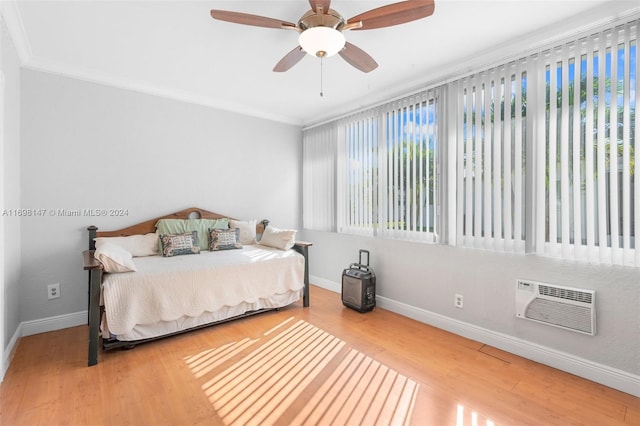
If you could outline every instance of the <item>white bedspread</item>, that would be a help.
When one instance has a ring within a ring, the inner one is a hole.
[[[304,257],[293,250],[280,250],[258,245],[247,245],[240,249],[214,252],[204,251],[199,254],[166,258],[159,256],[141,257],[135,258],[136,272],[106,274],[103,280],[102,295],[110,331],[116,335],[129,333],[137,324],[145,325],[163,321],[172,321],[185,316],[196,317],[206,312],[214,312],[224,306],[234,306],[244,302],[254,302],[258,299],[301,289],[304,285]]]

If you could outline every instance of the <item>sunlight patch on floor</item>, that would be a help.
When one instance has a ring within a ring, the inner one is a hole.
[[[214,369],[230,359],[245,349],[258,341],[258,339],[251,340],[247,338],[238,342],[225,345],[217,349],[212,349],[204,351],[199,354],[186,358],[185,360],[193,372],[195,377],[198,378],[202,377]]]
[[[294,424],[314,425],[325,424],[404,424],[410,417],[418,390],[418,385],[412,381],[357,351],[352,349],[339,366],[324,383],[294,420]]]
[[[483,422],[479,419],[479,415],[476,411],[470,410],[465,410],[464,406],[458,403],[457,407],[456,422],[456,426],[494,426],[494,422],[488,418]]]
[[[369,424],[406,424],[410,418],[418,391],[418,384],[354,349],[348,349],[345,342],[302,320],[290,324],[294,319],[290,318],[264,333],[263,339],[246,339],[202,352],[185,359],[195,376],[203,379],[202,389],[226,425],[260,425],[276,423],[286,412],[293,425]],[[257,341],[264,341],[259,346],[251,348]],[[293,411],[286,411],[294,405]]]

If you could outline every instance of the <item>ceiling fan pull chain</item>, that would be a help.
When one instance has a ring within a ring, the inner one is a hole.
[[[323,97],[323,58],[321,55],[320,60],[320,97]]]

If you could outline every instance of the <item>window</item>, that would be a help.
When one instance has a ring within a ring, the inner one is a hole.
[[[635,149],[637,134],[637,22],[633,22],[479,74],[475,74],[449,85],[455,98],[456,142],[456,188],[456,244],[469,247],[518,252],[534,252],[555,257],[602,263],[640,265],[640,251],[636,249],[636,223],[640,221],[638,205],[638,156]]]
[[[438,117],[435,93],[431,91],[418,94],[343,120],[339,126],[339,168],[342,172],[338,179],[339,231],[364,235],[378,235],[401,239],[437,241],[437,189]]]
[[[598,263],[640,266],[640,252],[637,248],[637,225],[640,221],[640,154],[636,149],[640,117],[635,110],[640,96],[637,83],[639,69],[637,43],[638,19],[460,79],[332,122],[336,154],[327,170],[329,191],[313,185],[312,192],[324,191],[320,204],[309,204],[305,183],[305,219],[310,207],[320,205],[337,210],[334,218],[327,209],[324,214],[339,232],[421,241],[440,242],[474,248],[519,253],[535,253],[554,257]],[[305,177],[316,170],[318,161],[324,153],[305,158]],[[305,144],[314,138],[314,129],[305,131]],[[440,147],[440,139],[448,142]]]
[[[426,93],[391,105],[381,114],[384,125],[384,141],[381,153],[382,173],[380,192],[381,204],[381,230],[383,234],[398,238],[438,241],[437,214],[438,176],[437,172],[438,144],[438,119],[436,99],[433,93]]]
[[[375,235],[378,230],[378,207],[377,195],[379,172],[378,162],[379,128],[379,122],[376,111],[370,111],[349,118],[341,122],[339,126],[340,135],[338,148],[339,168],[338,183],[339,191],[338,204],[339,208],[338,223],[338,228],[340,232],[363,235]]]
[[[538,252],[558,257],[616,264],[640,264],[640,250],[636,250],[636,223],[640,221],[637,205],[638,193],[638,156],[635,149],[638,118],[636,114],[637,90],[637,22],[594,35],[552,50],[545,56],[545,111],[544,194],[544,213],[538,216],[538,225],[545,233],[539,236]]]
[[[518,65],[510,64],[477,75],[471,76],[454,85],[457,98],[457,195],[456,240],[458,245],[504,251],[524,252],[526,235],[524,223],[524,208],[526,161],[526,118],[527,106],[526,99],[527,75]]]

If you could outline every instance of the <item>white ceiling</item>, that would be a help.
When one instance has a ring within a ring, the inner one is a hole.
[[[433,16],[404,25],[375,30],[346,32],[347,40],[369,53],[379,64],[379,68],[368,74],[356,70],[338,56],[325,59],[323,70],[324,97],[320,97],[320,59],[308,56],[286,73],[273,73],[272,69],[278,60],[298,44],[295,31],[253,27],[212,20],[209,13],[212,8],[262,15],[295,23],[310,7],[307,0],[257,1],[184,0],[180,1],[139,0],[135,1],[44,1],[18,0],[16,9],[26,66],[149,93],[181,99],[295,124],[310,124],[458,75],[474,67],[505,59],[542,46],[559,38],[620,17],[638,13],[638,2],[618,0],[502,0],[437,0]],[[346,18],[394,1],[333,0],[332,7]]]

